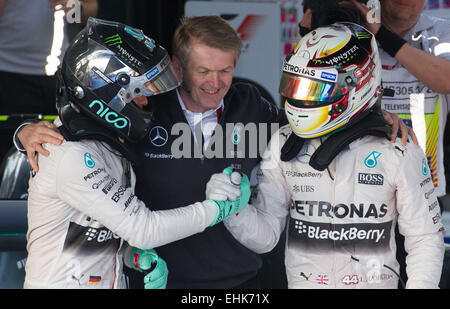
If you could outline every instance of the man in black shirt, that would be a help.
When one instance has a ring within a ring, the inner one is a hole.
[[[155,113],[155,122],[148,135],[137,147],[137,155],[141,163],[136,169],[138,181],[137,194],[152,210],[174,208],[191,200],[205,199],[205,187],[211,175],[231,165],[249,176],[257,164],[271,134],[271,123],[275,131],[284,117],[277,107],[263,99],[257,89],[247,84],[232,84],[232,75],[239,56],[242,43],[233,28],[224,20],[216,16],[185,18],[175,33],[172,46],[174,51],[173,60],[176,69],[183,79],[183,86],[151,102]],[[229,233],[221,223],[204,233],[158,248],[158,252],[167,261],[169,269],[168,288],[232,288],[243,285],[254,288],[261,287],[255,279],[263,263],[262,258],[238,243]]]

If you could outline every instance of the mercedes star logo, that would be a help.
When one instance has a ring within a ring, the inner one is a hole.
[[[299,153],[297,154],[296,159],[299,162],[304,164],[308,164],[311,156],[316,151],[316,147],[312,144],[311,143],[307,143]]]
[[[160,147],[166,144],[168,140],[169,136],[168,133],[165,128],[164,128],[160,126],[154,126],[150,131],[149,136],[151,143],[155,146]]]

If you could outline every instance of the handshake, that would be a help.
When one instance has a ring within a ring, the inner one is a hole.
[[[250,183],[248,177],[244,174],[234,171],[231,166],[223,170],[222,174],[213,174],[206,186],[206,200],[202,203],[215,203],[219,209],[216,217],[210,226],[212,226],[241,211],[248,203],[251,195],[250,188]]]
[[[248,177],[238,172],[233,172],[232,168],[228,167],[221,173],[212,175],[206,187],[206,199],[202,204],[210,204],[218,209],[217,214],[210,227],[241,211],[248,203],[250,196],[250,185]],[[165,289],[167,284],[168,274],[168,270],[166,262],[160,258],[154,249],[147,250],[143,250],[133,247],[126,247],[124,254],[124,263],[129,267],[145,274],[144,281],[145,289]]]

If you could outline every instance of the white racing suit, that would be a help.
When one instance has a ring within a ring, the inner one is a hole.
[[[127,241],[129,245],[143,249],[150,249],[202,231],[211,223],[215,215],[211,214],[210,208],[198,203],[177,209],[151,212],[134,194],[135,176],[128,162],[105,144],[97,141],[65,142],[60,146],[47,144],[43,146],[51,152],[49,158],[39,156],[39,172],[33,173],[29,183],[27,248],[28,254],[24,288],[125,288],[125,283],[122,271],[122,254]]]
[[[326,170],[321,172],[314,169],[308,164],[311,156],[320,144],[320,139],[307,140],[296,157],[287,163],[280,160],[280,150],[291,131],[288,125],[283,127],[273,136],[262,162],[256,199],[236,216],[229,217],[224,223],[236,239],[252,250],[259,253],[269,252],[276,244],[287,223],[285,261],[289,288],[397,288],[399,267],[396,260],[395,227],[398,223],[399,230],[405,237],[405,247],[408,254],[407,260],[408,288],[437,288],[441,273],[444,250],[443,233],[438,203],[426,159],[420,147],[410,143],[405,148],[398,142],[392,144],[386,139],[368,136],[356,140],[338,154]]]

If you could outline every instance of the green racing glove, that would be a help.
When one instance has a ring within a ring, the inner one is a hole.
[[[130,263],[135,270],[145,273],[144,281],[145,289],[165,289],[167,284],[168,274],[168,270],[166,262],[160,257],[159,257],[154,249],[146,250],[142,250],[137,248],[133,248],[131,252],[130,259],[131,259]]]
[[[242,174],[242,179],[240,183],[240,188],[241,194],[235,201],[225,200],[227,201],[209,200],[204,201],[207,202],[214,202],[218,208],[218,212],[216,218],[210,226],[213,226],[218,223],[221,222],[232,215],[237,213],[244,209],[248,203],[251,195],[250,184],[248,177],[244,174]],[[232,167],[226,167],[222,173],[226,175],[231,176],[233,172]],[[236,177],[231,177],[230,182]]]

